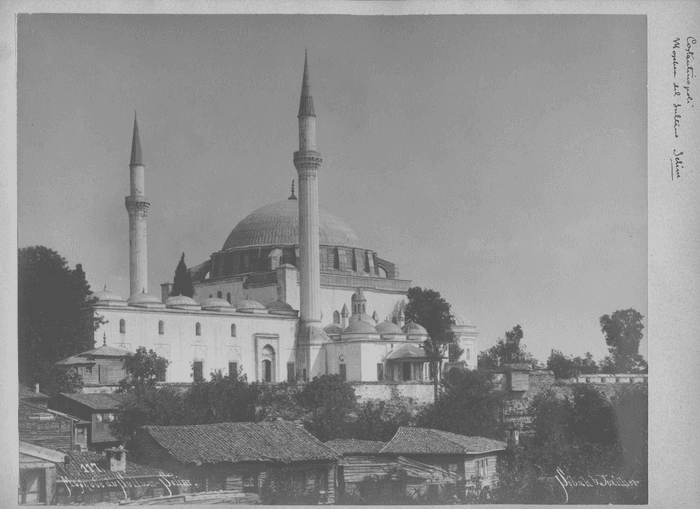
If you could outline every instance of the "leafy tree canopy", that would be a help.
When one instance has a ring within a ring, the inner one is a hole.
[[[485,371],[473,371],[451,370],[443,381],[443,394],[437,402],[427,406],[419,413],[417,426],[437,429],[470,436],[481,436],[501,440],[503,436],[503,426],[499,417],[503,402],[503,395],[496,385],[493,380],[493,374]]]
[[[212,373],[209,381],[198,381],[193,384],[184,396],[185,418],[188,424],[206,424],[224,422],[251,422],[255,420],[256,414],[256,402],[260,392],[260,386],[256,384],[248,384],[246,376],[224,376],[220,370]]]
[[[141,346],[137,348],[136,352],[125,359],[124,364],[127,377],[120,381],[120,392],[139,392],[151,387],[155,387],[157,381],[162,380],[170,362],[166,359],[158,356],[156,352]]]
[[[512,330],[505,333],[505,338],[499,338],[496,345],[485,351],[479,355],[478,362],[480,368],[493,368],[506,363],[527,363],[536,366],[538,362],[527,350],[525,345],[521,343],[524,333],[520,325],[516,325]]]
[[[185,254],[182,252],[182,256],[176,268],[173,285],[171,293],[171,296],[176,296],[183,295],[191,298],[194,294],[194,285],[190,274],[187,270],[187,267],[185,263]]]
[[[623,373],[630,372],[647,372],[647,363],[639,353],[639,345],[643,336],[644,326],[642,322],[644,316],[631,308],[626,310],[615,311],[611,316],[606,314],[600,318],[600,325],[610,352],[610,357],[603,362],[604,370]]]
[[[573,378],[581,374],[593,374],[599,372],[599,367],[593,359],[591,352],[587,352],[583,358],[578,356],[576,357],[566,356],[561,352],[557,350],[553,350],[547,362],[546,368],[554,372],[555,378],[560,379],[566,379]]]
[[[20,383],[30,386],[38,382],[48,392],[52,392],[51,384],[56,381],[56,376],[51,367],[57,362],[70,356],[92,349],[94,345],[94,332],[104,320],[90,311],[91,292],[80,264],[73,270],[69,269],[66,260],[56,252],[42,245],[18,249],[18,371]]]

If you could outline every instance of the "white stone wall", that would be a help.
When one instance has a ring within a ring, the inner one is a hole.
[[[388,401],[395,397],[408,400],[417,405],[424,405],[432,403],[434,399],[434,387],[432,382],[413,382],[411,383],[352,383],[354,389],[360,403],[372,400],[377,401]]]
[[[171,361],[167,375],[167,382],[192,382],[192,360],[203,359],[203,373],[206,379],[213,370],[220,369],[228,375],[228,362],[237,362],[250,381],[260,380],[261,375],[259,351],[268,343],[275,349],[275,371],[277,381],[286,378],[287,362],[294,362],[294,349],[296,318],[238,313],[233,315],[227,315],[215,313],[166,309],[116,308],[96,307],[95,311],[107,319],[108,323],[100,327],[95,333],[96,344],[100,344],[106,332],[107,345],[134,351],[140,346],[155,350],[160,355]],[[121,318],[127,323],[125,333],[119,333]],[[158,322],[164,321],[164,335],[158,333]],[[195,335],[195,325],[198,321],[201,325],[201,336]],[[236,324],[236,337],[231,337],[231,324]],[[270,337],[270,341],[265,341],[266,337]]]

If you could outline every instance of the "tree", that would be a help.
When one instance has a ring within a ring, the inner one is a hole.
[[[256,404],[260,391],[260,386],[256,384],[249,384],[245,375],[239,376],[225,376],[219,370],[212,373],[210,381],[200,380],[192,384],[184,396],[185,418],[188,424],[207,424],[225,422],[254,422],[256,418]]]
[[[626,310],[615,311],[611,316],[606,314],[600,318],[600,325],[610,352],[610,359],[603,362],[607,370],[625,373],[646,371],[647,367],[646,362],[639,353],[639,345],[642,338],[644,326],[642,322],[644,316],[631,308]]]
[[[127,376],[119,382],[120,387],[119,392],[141,392],[156,386],[156,382],[163,379],[168,366],[170,362],[166,359],[158,356],[156,352],[140,346],[134,354],[128,356],[124,361],[124,365]]]
[[[350,417],[356,406],[356,395],[353,387],[341,379],[339,375],[323,375],[315,378],[307,384],[297,396],[298,403],[309,412],[304,419],[304,427],[321,441],[331,440],[337,438],[346,438],[350,432]]]
[[[136,432],[141,427],[147,425],[173,425],[190,424],[185,420],[184,403],[184,396],[176,389],[168,386],[160,387],[153,385],[145,385],[137,392],[130,393],[128,398],[119,406],[119,412],[115,413],[114,420],[109,423],[110,429],[114,436],[126,444],[127,450]]]
[[[102,317],[94,315],[89,306],[91,302],[91,292],[81,265],[77,265],[75,270],[70,270],[65,259],[56,252],[42,245],[18,249],[18,371],[20,383],[28,386],[38,383],[48,392],[54,391],[51,386],[56,380],[52,367],[56,362],[94,347],[94,331],[105,321]]]
[[[442,430],[465,435],[486,437],[501,440],[503,436],[503,425],[500,418],[500,414],[503,403],[503,393],[497,389],[493,379],[494,374],[484,371],[473,371],[451,370],[443,382],[443,394],[438,401],[423,408],[418,416],[417,426]]]
[[[452,329],[454,321],[450,311],[451,307],[441,296],[439,292],[419,287],[411,287],[407,294],[408,302],[405,308],[405,315],[406,319],[422,325],[428,333],[428,338],[424,343],[424,350],[429,361],[433,375],[435,401],[438,396],[438,378],[439,366],[444,357],[444,350],[447,345],[452,355],[450,358],[456,360],[463,353],[457,344],[455,335]]]
[[[350,434],[354,439],[380,441],[387,442],[391,440],[400,427],[410,426],[414,419],[412,413],[406,406],[390,404],[384,401],[368,401],[358,406],[356,413],[356,418],[352,421]]]
[[[584,358],[578,356],[573,358],[570,356],[566,356],[561,352],[557,350],[553,350],[547,362],[546,368],[554,372],[555,378],[560,379],[568,379],[573,378],[581,374],[588,374],[597,373],[599,369],[590,352],[586,353]]]
[[[82,377],[75,368],[67,368],[53,364],[45,365],[44,372],[44,382],[45,386],[41,388],[41,392],[52,397],[60,393],[74,393],[81,392],[84,385]]]
[[[527,363],[536,366],[538,362],[527,350],[525,345],[521,343],[524,333],[520,325],[516,325],[512,330],[505,333],[505,338],[499,338],[496,345],[485,351],[479,355],[478,362],[480,368],[493,368],[506,363]]]
[[[195,291],[192,279],[185,263],[185,255],[183,251],[181,259],[176,268],[172,290],[171,292],[171,296],[177,296],[181,295],[189,297],[193,297]]]

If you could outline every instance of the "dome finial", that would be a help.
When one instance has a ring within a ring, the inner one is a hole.
[[[104,332],[103,335],[103,346],[106,346],[106,332]]]
[[[292,183],[291,190],[291,194],[289,198],[287,199],[292,200],[297,200],[297,198],[295,195],[295,181],[293,178]]]
[[[103,291],[107,291],[107,286],[105,283]]]

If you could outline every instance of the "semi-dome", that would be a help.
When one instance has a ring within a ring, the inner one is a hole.
[[[224,245],[223,250],[247,247],[270,246],[292,246],[299,245],[299,212],[297,200],[285,200],[279,202],[263,206],[253,212],[237,224],[228,237]],[[346,222],[319,207],[320,237],[320,245],[341,246],[345,247],[360,248],[359,240],[356,234]]]
[[[415,335],[427,335],[426,329],[419,324],[414,322],[410,321],[404,326],[403,330],[405,333]]]
[[[454,321],[454,325],[457,326],[471,326],[472,324],[462,315],[456,313],[452,313],[452,314]]]
[[[388,321],[384,321],[376,326],[376,330],[381,334],[404,334],[403,330],[396,324]]]
[[[330,336],[331,335],[339,335],[343,332],[342,328],[339,324],[335,323],[332,323],[324,327],[324,331]]]
[[[376,328],[368,322],[363,320],[358,320],[351,323],[343,332],[343,334],[377,334]]]
[[[215,297],[211,297],[202,301],[200,304],[203,309],[224,308],[232,308],[231,304],[227,301],[223,299]]]
[[[275,300],[267,304],[265,308],[272,311],[294,311],[294,308],[289,304],[285,302],[279,300]]]
[[[264,310],[266,308],[259,302],[254,300],[248,299],[243,299],[236,302],[235,307],[238,310],[249,310],[260,309]]]
[[[172,296],[165,300],[165,306],[175,308],[182,309],[199,309],[200,305],[195,302],[193,298],[183,295],[176,296]]]
[[[127,304],[121,296],[113,292],[107,290],[106,285],[103,290],[92,294],[92,298],[96,299],[96,302],[101,305],[114,306],[126,306]]]

